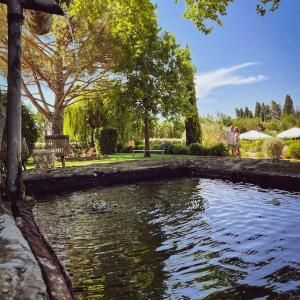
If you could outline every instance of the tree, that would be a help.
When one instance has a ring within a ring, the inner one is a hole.
[[[160,114],[164,117],[175,119],[180,117],[184,112],[184,108],[187,102],[188,95],[185,78],[181,75],[180,55],[178,54],[180,51],[173,35],[168,33],[158,34],[149,39],[149,44],[147,49],[137,58],[134,70],[129,72],[125,70],[123,74],[128,79],[124,87],[124,97],[130,101],[129,105],[136,115],[144,119],[145,158],[150,156],[149,131],[149,123],[151,118]]]
[[[261,116],[261,104],[258,102],[256,102],[255,109],[254,117],[257,118]]]
[[[278,102],[272,101],[271,104],[270,112],[270,116],[272,119],[276,119],[279,120],[281,115],[281,108],[280,104],[276,103]]]
[[[236,0],[185,0],[186,7],[184,15],[185,17],[193,22],[199,30],[206,34],[210,33],[213,27],[206,23],[215,23],[218,25],[222,26],[222,22],[221,17],[227,15],[227,7]],[[257,12],[263,16],[268,10],[272,12],[277,10],[282,0],[257,0]],[[179,2],[179,0],[175,0],[175,2]]]
[[[186,113],[185,127],[186,133],[186,144],[189,145],[193,143],[202,143],[202,134],[200,120],[198,112],[195,85],[194,79],[195,69],[191,60],[189,47],[180,51],[181,73],[182,71],[183,76],[186,80],[186,88],[189,94],[189,106]]]
[[[23,73],[22,84],[23,96],[27,97],[35,107],[52,124],[53,134],[61,134],[63,130],[63,123],[64,109],[81,98],[89,98],[95,94],[94,83],[102,82],[102,88],[106,90],[106,72],[111,69],[112,58],[111,54],[112,40],[110,29],[107,25],[106,20],[111,12],[107,10],[102,14],[102,18],[99,18],[92,24],[81,16],[74,15],[70,18],[54,17],[51,33],[42,37],[32,33],[31,31],[25,28],[23,32],[23,40],[24,48],[22,60]],[[2,8],[0,11],[0,60],[5,63],[1,65],[2,69],[2,73],[6,73],[7,51],[7,40],[5,19],[5,12]],[[53,99],[49,99],[44,91],[51,91]],[[97,91],[99,93],[100,89],[98,84]],[[75,0],[73,5],[77,5]]]
[[[65,115],[65,119],[64,130],[71,138],[76,140],[90,145],[90,147],[94,147],[95,143],[94,136],[96,128],[100,128],[108,125],[107,114],[107,109],[104,104],[104,100],[99,97],[99,98],[79,102],[72,105],[66,109]]]
[[[295,111],[293,101],[290,95],[286,95],[285,101],[282,112],[283,115],[291,115],[295,114]]]

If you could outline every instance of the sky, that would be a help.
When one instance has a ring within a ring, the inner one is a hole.
[[[199,111],[200,115],[215,115],[219,112],[234,116],[236,107],[247,107],[254,109],[256,101],[263,101],[269,103],[273,100],[283,104],[286,95],[289,94],[293,98],[295,106],[300,106],[300,0],[283,0],[280,9],[274,13],[269,13],[263,17],[257,15],[256,8],[257,0],[237,0],[229,7],[227,16],[223,17],[223,27],[216,26],[210,35],[205,35],[198,31],[192,22],[182,18],[184,7],[184,1],[182,0],[175,6],[174,0],[154,0],[158,7],[157,10],[159,23],[162,28],[175,34],[178,42],[183,46],[188,45],[191,50],[193,63],[197,69],[195,79]]]

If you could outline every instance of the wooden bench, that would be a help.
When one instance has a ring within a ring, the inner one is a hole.
[[[46,149],[50,149],[54,151],[56,157],[60,157],[63,169],[64,167],[65,169],[65,157],[67,154],[70,147],[69,136],[67,135],[49,135],[45,136],[45,145]]]
[[[165,150],[149,150],[150,153],[160,153],[164,154],[165,152]],[[132,150],[133,156],[134,159],[134,154],[137,153],[145,153],[145,150]]]

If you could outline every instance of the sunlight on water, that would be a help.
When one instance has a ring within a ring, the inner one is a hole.
[[[145,183],[134,185],[97,189],[44,199],[36,206],[35,211],[38,223],[72,278],[77,296],[82,299],[225,299],[285,298],[300,297],[300,230],[299,195],[281,191],[260,189],[256,186],[236,184],[219,180],[195,179],[181,179],[169,181]],[[91,206],[104,201],[108,204],[108,209],[103,213],[95,213]]]

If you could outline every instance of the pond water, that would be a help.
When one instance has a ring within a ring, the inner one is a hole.
[[[37,221],[46,237],[55,250],[72,278],[75,291],[79,299],[300,299],[300,195],[276,190],[266,190],[250,185],[236,184],[219,180],[197,179],[189,178],[97,189],[41,199],[35,210]],[[94,211],[90,206],[104,200],[108,205],[107,211],[101,214]]]

